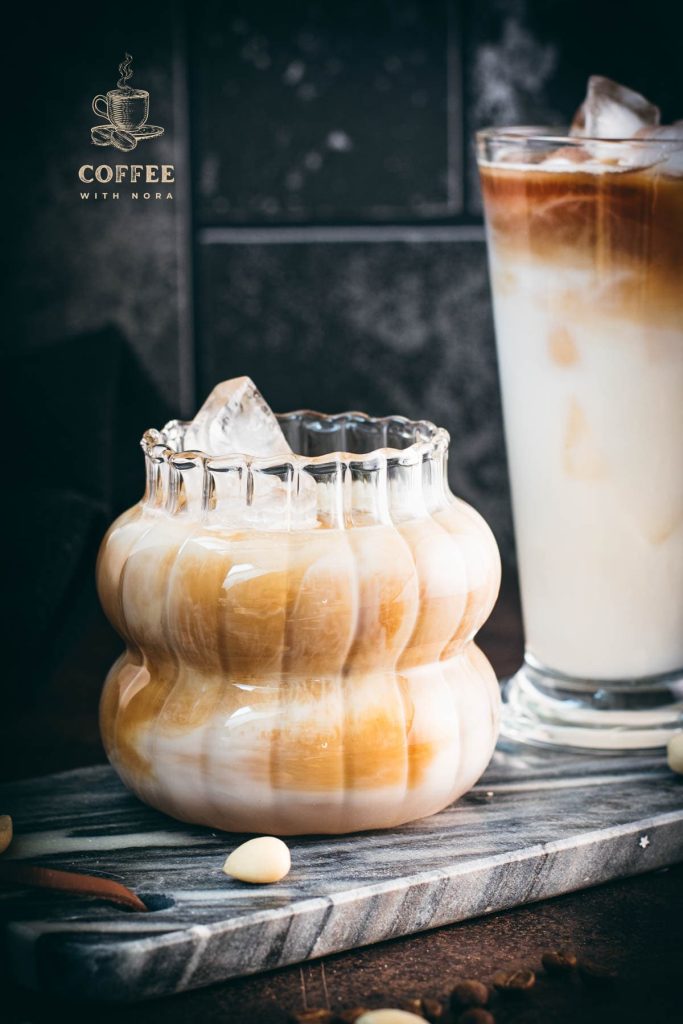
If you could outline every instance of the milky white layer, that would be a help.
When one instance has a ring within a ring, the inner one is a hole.
[[[153,766],[151,772],[139,772],[114,744],[108,754],[126,784],[145,801],[175,817],[224,829],[289,834],[316,832],[334,833],[390,826],[436,812],[471,788],[489,762],[498,733],[499,691],[493,669],[472,644],[464,653],[448,661],[409,669],[401,677],[377,676],[330,678],[312,703],[306,689],[293,685],[289,698],[279,679],[271,689],[251,686],[251,697],[244,693],[241,708],[228,715],[217,713],[196,728],[179,729],[173,705],[191,692],[230,686],[223,680],[182,673],[153,724],[141,729],[135,739],[136,752]],[[354,784],[344,774],[371,769],[339,745],[339,735],[350,727],[349,714],[361,722],[376,715],[380,705],[389,723],[394,718],[404,734],[403,748],[392,784]],[[311,735],[318,741],[329,734],[331,779],[338,758],[338,785],[325,787],[314,774],[326,756],[324,740],[310,766],[306,761]],[[126,689],[144,685],[145,667],[116,667],[108,685],[121,686],[124,702]],[[426,743],[432,751],[417,780],[410,776],[411,749]],[[297,767],[297,777],[277,766],[281,757],[284,764]],[[306,778],[317,784],[309,789]]]
[[[600,295],[589,269],[569,271],[549,265],[502,266],[492,253],[495,316],[523,602],[527,649],[542,665],[574,677],[606,679],[635,678],[677,670],[683,666],[683,319],[666,327],[600,314]],[[494,280],[506,269],[514,270],[514,285],[496,289]],[[572,291],[578,313],[572,317]],[[585,316],[592,304],[596,316]],[[562,315],[552,313],[561,303]]]

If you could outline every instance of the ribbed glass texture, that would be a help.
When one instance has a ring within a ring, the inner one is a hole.
[[[449,434],[427,422],[298,412],[279,417],[282,429],[297,455],[286,461],[182,451],[185,425],[176,421],[143,437],[147,482],[144,499],[114,522],[103,542],[98,563],[98,588],[105,611],[127,646],[107,678],[101,704],[101,726],[107,754],[124,781],[145,801],[178,818],[227,830],[277,833],[341,832],[390,826],[435,812],[469,789],[487,765],[497,736],[499,697],[494,671],[471,640],[492,609],[499,585],[500,565],[494,537],[478,513],[450,493],[446,475]]]

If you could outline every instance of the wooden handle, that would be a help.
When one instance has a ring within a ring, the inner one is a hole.
[[[43,888],[83,895],[94,896],[139,912],[147,912],[148,908],[138,896],[125,886],[107,878],[12,862],[13,863],[0,863],[0,884]]]

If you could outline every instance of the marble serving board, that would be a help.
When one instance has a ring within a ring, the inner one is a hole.
[[[22,984],[72,998],[129,1000],[166,995],[471,918],[671,864],[683,858],[683,785],[658,756],[598,757],[514,750],[498,751],[485,776],[469,795],[437,815],[393,830],[334,837],[292,838],[292,871],[284,881],[274,886],[251,887],[227,878],[220,870],[226,856],[241,837],[180,824],[142,805],[122,786],[109,766],[91,767],[0,787],[0,812],[13,814],[17,838],[3,858],[109,876],[135,890],[152,910],[139,914],[96,900],[39,890],[0,890],[1,927],[12,972]]]

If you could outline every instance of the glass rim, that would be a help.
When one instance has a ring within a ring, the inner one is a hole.
[[[323,434],[340,426],[393,427],[404,432],[404,436],[413,434],[409,444],[401,448],[389,445],[362,452],[335,450],[308,456],[293,451],[290,457],[276,456],[253,456],[238,452],[220,455],[198,450],[187,450],[182,447],[182,438],[191,421],[171,420],[160,430],[150,427],[139,441],[145,456],[155,462],[164,462],[179,466],[185,463],[204,461],[214,466],[240,464],[271,472],[294,467],[304,469],[342,463],[374,470],[383,464],[409,465],[444,455],[450,445],[450,435],[448,431],[428,420],[414,420],[398,415],[375,417],[359,411],[348,411],[336,414],[328,414],[306,409],[299,410],[274,414],[280,423],[298,421],[303,428],[314,433]]]
[[[492,126],[477,130],[475,134],[478,142],[496,141],[513,143],[518,146],[524,143],[546,143],[555,146],[582,146],[587,143],[618,147],[626,145],[632,146],[673,145],[683,148],[683,138],[674,136],[658,136],[637,138],[632,136],[623,138],[603,138],[591,136],[574,136],[567,134],[567,126]],[[674,129],[672,125],[657,126],[657,127]]]

